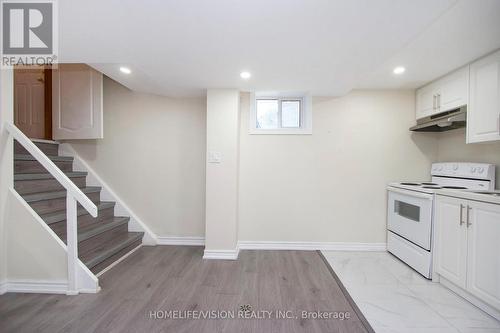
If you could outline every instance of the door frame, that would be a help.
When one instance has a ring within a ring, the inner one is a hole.
[[[52,140],[53,136],[52,135],[52,70],[49,66],[44,69],[44,99],[45,103],[44,110],[45,120],[44,118],[45,126],[45,133],[44,137],[48,140]]]
[[[43,66],[42,70],[43,70],[44,79],[43,83],[44,87],[44,130],[43,139],[48,140],[53,140],[52,127],[52,71],[51,66]],[[21,66],[21,67],[13,69],[13,72],[14,78],[17,70],[30,69],[38,69],[37,67],[27,66]],[[13,110],[13,114],[14,120],[16,115],[15,108]],[[13,86],[13,94],[15,94],[15,83]]]

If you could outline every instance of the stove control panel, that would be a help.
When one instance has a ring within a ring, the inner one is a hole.
[[[487,180],[494,181],[495,179],[495,165],[489,164],[479,163],[457,162],[448,162],[444,163],[432,163],[431,175],[434,176],[455,177]]]

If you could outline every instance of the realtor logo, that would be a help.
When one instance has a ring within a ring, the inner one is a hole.
[[[51,0],[41,1],[20,1],[2,0],[1,6],[2,28],[1,39],[2,37],[2,67],[10,67],[14,65],[50,65],[55,63],[57,46],[56,5],[55,1]]]

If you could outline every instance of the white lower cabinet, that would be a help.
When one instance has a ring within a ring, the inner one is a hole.
[[[436,200],[435,213],[435,272],[455,285],[459,287],[495,309],[500,311],[500,205],[486,203],[438,195]]]
[[[436,272],[458,286],[466,288],[467,263],[467,232],[463,217],[466,206],[466,202],[460,199],[442,196],[436,201],[435,212],[436,220],[435,231],[435,248]]]
[[[469,201],[469,227],[467,231],[467,290],[477,297],[496,308],[500,310],[500,205]]]

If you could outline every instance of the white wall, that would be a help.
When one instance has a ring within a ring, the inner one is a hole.
[[[5,232],[7,199],[9,188],[13,182],[13,144],[7,132],[2,125],[6,121],[13,122],[13,71],[4,69],[0,71],[0,294],[1,292],[1,284],[6,280],[6,249],[7,251],[6,241],[7,241]]]
[[[206,220],[205,259],[210,257],[209,251],[236,251],[238,238],[238,174],[239,152],[240,109],[240,92],[235,89],[209,89],[207,93],[207,151],[220,154],[221,158],[220,163],[207,163],[206,170]]]
[[[0,138],[0,264],[0,284],[7,282],[7,288],[21,282],[43,281],[44,283],[51,282],[67,282],[67,271],[66,252],[62,246],[58,244],[45,228],[45,224],[36,220],[31,213],[31,209],[23,202],[18,195],[11,192],[13,181],[13,143],[6,130],[2,127]],[[0,76],[0,124],[6,121],[13,122],[13,72],[9,70],[2,70]],[[0,285],[0,293],[4,291]]]
[[[11,283],[15,283],[19,281],[67,282],[67,252],[51,235],[48,230],[48,226],[42,221],[36,221],[31,212],[31,208],[20,198],[9,192],[7,200],[6,218],[8,222],[6,223],[7,245],[7,280]]]
[[[205,160],[206,138],[206,99],[175,99],[148,94],[133,92],[105,76],[104,83],[104,140],[75,140],[70,143],[80,156],[111,188],[157,236],[204,236],[205,226]]]
[[[491,163],[496,165],[496,188],[500,188],[500,142],[495,142],[476,144],[466,144],[465,133],[465,129],[459,129],[438,134],[438,160],[442,162],[452,161],[473,162]]]
[[[437,151],[435,135],[411,133],[408,128],[414,124],[414,91],[355,91],[342,98],[313,98],[313,135],[248,135],[249,94],[242,94],[242,105],[240,146],[239,239],[246,241],[308,241],[382,243],[386,241],[386,186],[390,181],[429,179],[430,163],[436,159]]]

